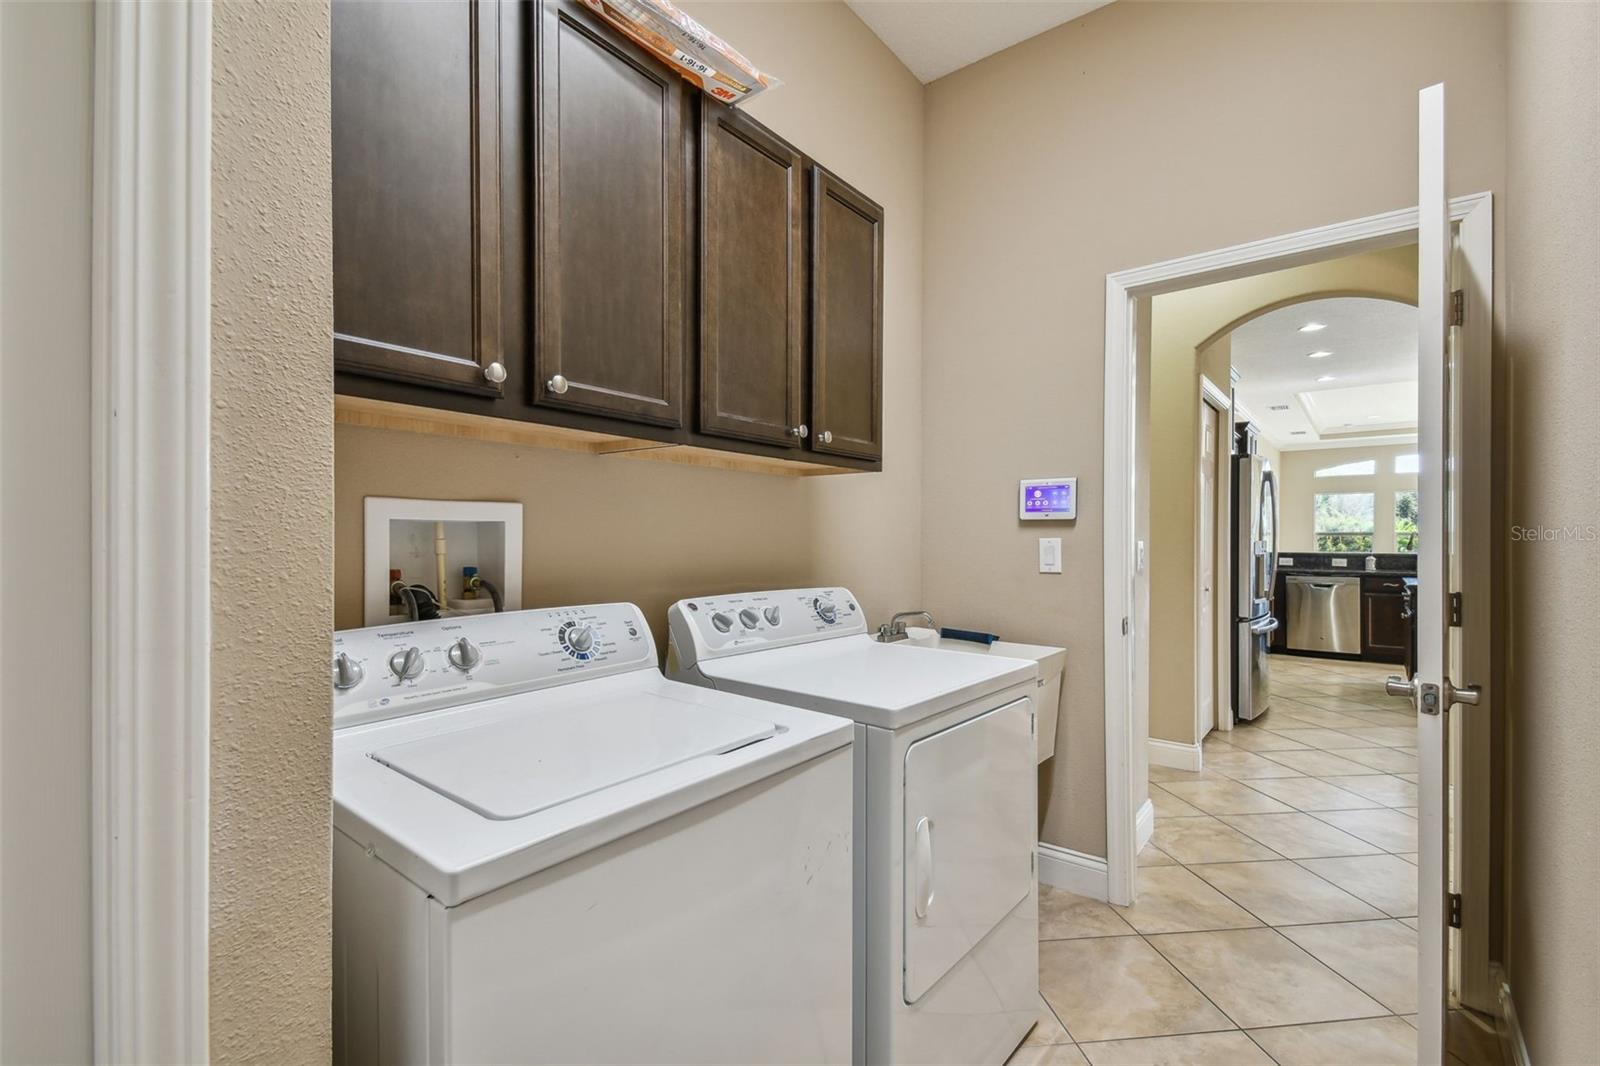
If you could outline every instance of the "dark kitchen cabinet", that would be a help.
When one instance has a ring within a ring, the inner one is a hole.
[[[1406,616],[1405,585],[1400,577],[1364,577],[1362,581],[1362,622],[1361,651],[1363,659],[1371,661],[1405,663],[1410,622]]]
[[[1272,612],[1279,624],[1270,636],[1270,647],[1274,652],[1287,651],[1288,625],[1288,600],[1286,576],[1282,570],[1277,570],[1274,582],[1273,597],[1271,603]]]
[[[602,414],[630,421],[677,427],[683,420],[686,243],[685,236],[684,138],[689,91],[687,83],[570,0],[559,0],[542,5],[538,70],[539,151],[535,207],[537,297],[534,310],[536,338],[533,401],[538,405]]]
[[[737,110],[708,100],[701,101],[700,152],[700,213],[699,430],[703,433],[798,448],[804,435],[803,394],[804,347],[803,160],[798,151]]]
[[[811,447],[815,452],[873,460],[882,459],[883,209],[820,166],[813,168],[811,212]]]
[[[331,9],[332,201],[335,367],[342,372],[496,397],[506,376],[502,341],[501,110],[500,48],[504,10],[491,0],[462,4],[372,3],[336,0]]]

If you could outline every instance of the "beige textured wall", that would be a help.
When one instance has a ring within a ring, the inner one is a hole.
[[[1508,714],[1508,968],[1510,985],[1534,1063],[1600,1062],[1600,925],[1600,847],[1596,798],[1600,793],[1600,725],[1593,696],[1600,687],[1600,540],[1600,499],[1595,490],[1595,467],[1600,455],[1600,381],[1595,372],[1596,337],[1600,337],[1600,204],[1600,6],[1517,3],[1507,10],[1508,125],[1505,257],[1509,288],[1505,346],[1509,367],[1509,521],[1514,526],[1576,527],[1590,539],[1516,540],[1507,545],[1511,632]]]
[[[1319,493],[1372,492],[1375,496],[1375,551],[1383,554],[1397,551],[1393,517],[1395,493],[1417,490],[1416,474],[1395,474],[1394,463],[1396,456],[1418,453],[1416,444],[1374,447],[1291,451],[1282,454],[1279,467],[1281,531],[1280,551],[1316,551],[1313,524],[1314,496]],[[1375,460],[1375,475],[1316,478],[1315,470],[1368,459]]]
[[[0,586],[7,609],[0,613],[0,1063],[80,1063],[91,1061],[90,815],[90,683],[86,659],[90,638],[90,202],[92,9],[89,3],[0,3],[0,303]],[[40,669],[65,654],[71,668]]]
[[[924,586],[929,607],[945,621],[1070,648],[1065,713],[1045,816],[1044,839],[1089,853],[1104,854],[1101,503],[1104,278],[1108,272],[1415,204],[1416,90],[1439,79],[1451,85],[1451,192],[1504,191],[1504,13],[1491,5],[1120,3],[1106,7],[939,80],[928,88],[925,292]],[[1013,509],[1015,478],[1041,472],[1079,475],[1080,519],[1063,530],[1066,575],[1036,574],[1035,530],[1018,524]]]
[[[1324,294],[1362,293],[1416,302],[1416,245],[1403,245],[1160,295],[1152,299],[1152,370],[1147,376],[1152,417],[1147,449],[1136,461],[1150,482],[1149,575],[1152,610],[1149,632],[1153,650],[1150,685],[1151,736],[1180,743],[1195,744],[1196,609],[1195,604],[1198,493],[1199,377],[1204,364],[1213,383],[1228,389],[1230,336],[1215,334],[1278,304]]]
[[[210,1023],[212,1056],[217,1062],[314,1063],[330,1057],[330,704],[327,667],[332,623],[331,238],[327,4],[226,0],[214,9],[212,177],[212,646]]]
[[[874,621],[921,603],[922,349],[923,88],[849,9],[838,3],[712,3],[688,3],[687,9],[785,83],[748,105],[750,112],[885,206],[885,470],[881,473],[803,479],[690,468],[613,456],[593,456],[346,427],[337,429],[336,622],[342,628],[361,625],[362,499],[369,495],[508,500],[525,503],[524,606],[630,599],[641,604],[663,649],[666,605],[679,597],[732,590],[820,583],[846,584],[858,594]]]

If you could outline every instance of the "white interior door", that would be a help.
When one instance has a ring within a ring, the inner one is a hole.
[[[1487,515],[1461,511],[1460,481],[1478,474],[1461,466],[1472,457],[1456,446],[1461,434],[1452,433],[1452,413],[1458,409],[1459,368],[1452,366],[1451,228],[1446,190],[1444,85],[1425,88],[1419,95],[1419,201],[1418,340],[1419,530],[1417,614],[1417,675],[1409,684],[1397,678],[1389,680],[1390,692],[1410,694],[1417,710],[1419,780],[1418,927],[1418,1062],[1425,1065],[1445,1061],[1445,1019],[1449,1003],[1450,857],[1447,838],[1450,780],[1449,723],[1457,705],[1477,704],[1479,692],[1462,681],[1461,662],[1452,662],[1451,650],[1462,645],[1451,634],[1451,600],[1464,570],[1462,528],[1487,519]]]
[[[1199,606],[1197,624],[1198,641],[1197,658],[1198,731],[1196,741],[1202,740],[1215,727],[1216,657],[1215,597],[1216,560],[1215,555],[1216,461],[1218,429],[1218,413],[1209,403],[1201,402],[1202,427],[1199,463],[1199,530],[1197,590]]]

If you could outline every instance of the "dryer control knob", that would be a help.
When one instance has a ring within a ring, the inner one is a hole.
[[[342,691],[353,688],[360,683],[364,676],[364,670],[360,663],[352,659],[344,652],[340,652],[335,658],[333,666],[333,685],[335,689]]]
[[[819,617],[824,623],[833,624],[837,619],[837,608],[831,601],[818,598],[814,602],[814,607]]]
[[[753,629],[759,624],[760,618],[759,612],[751,608],[744,608],[739,613],[740,620],[746,628]]]
[[[770,606],[764,609],[764,615],[768,623],[773,626],[779,626],[781,619],[781,614],[779,606]]]
[[[391,670],[397,679],[404,680],[414,679],[422,672],[424,664],[422,654],[419,648],[413,646],[393,653],[388,660]]]
[[[471,671],[482,661],[482,651],[467,638],[463,636],[447,650],[447,659],[453,667],[464,672]]]
[[[573,652],[582,653],[590,651],[594,644],[594,634],[591,625],[581,623],[572,626],[566,633],[566,643]]]
[[[722,612],[717,612],[713,614],[711,621],[714,627],[721,632],[726,633],[731,630],[734,621],[733,617],[726,613]]]

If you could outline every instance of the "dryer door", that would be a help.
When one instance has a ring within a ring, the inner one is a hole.
[[[905,755],[904,814],[904,920],[905,938],[904,1001],[912,1004],[930,989],[1031,892],[1036,831],[1036,778],[1031,698],[1023,698],[912,744]]]

